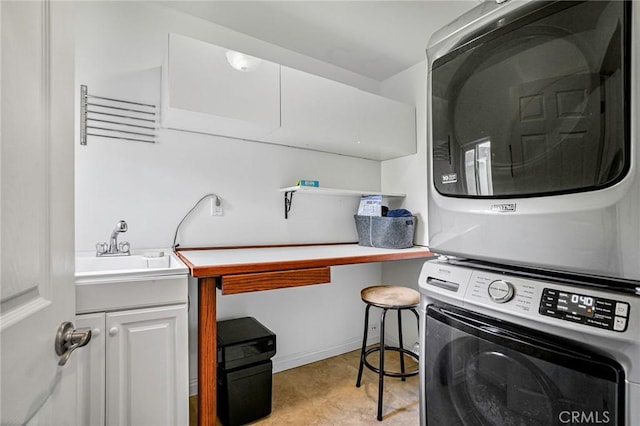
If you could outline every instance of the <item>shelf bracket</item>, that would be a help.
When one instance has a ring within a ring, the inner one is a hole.
[[[285,219],[288,219],[288,216],[291,209],[292,201],[293,196],[296,191],[288,191],[284,192],[284,215]]]

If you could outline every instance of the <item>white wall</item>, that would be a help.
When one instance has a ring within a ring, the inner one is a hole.
[[[107,239],[116,222],[122,218],[129,223],[129,231],[124,235],[134,248],[170,247],[175,228],[182,217],[201,196],[213,191],[223,199],[224,216],[214,218],[208,215],[208,207],[204,206],[186,222],[180,240],[183,246],[340,241],[354,241],[356,237],[352,216],[358,200],[350,197],[307,197],[297,193],[289,221],[283,219],[283,196],[277,188],[293,185],[298,178],[319,179],[322,186],[361,189],[380,189],[380,163],[374,161],[199,134],[160,129],[158,145],[89,137],[87,146],[76,146],[76,184],[76,250],[92,250],[97,242]],[[247,37],[192,17],[139,2],[82,2],[77,4],[77,82],[89,86],[89,92],[98,95],[158,103],[160,99],[160,67],[165,51],[168,31],[206,39],[245,40]]]
[[[230,245],[351,241],[357,240],[353,217],[359,199],[347,197],[315,197],[295,194],[289,220],[283,218],[283,196],[277,188],[293,185],[298,178],[319,179],[322,186],[361,189],[380,189],[382,172],[380,162],[221,137],[160,129],[158,144],[149,144],[89,137],[87,146],[76,145],[76,250],[93,250],[96,242],[107,240],[115,223],[122,218],[129,223],[129,231],[121,237],[129,241],[133,249],[170,247],[176,226],[181,218],[202,195],[213,191],[223,199],[223,217],[210,217],[208,204],[198,209],[184,225],[178,240],[183,246],[226,246]],[[218,26],[161,7],[140,2],[81,2],[76,5],[76,46],[77,86],[87,84],[90,93],[157,104],[160,100],[160,70],[168,31],[220,44],[258,56],[261,48],[281,56],[278,61],[310,71],[314,61]],[[364,308],[359,296],[360,288],[381,283],[382,268],[380,264],[332,267],[332,283],[324,285],[218,297],[218,314],[221,319],[252,315],[278,335],[278,352],[274,360],[276,371],[358,348],[360,344]],[[351,73],[324,65],[318,73],[372,91],[375,85],[367,78],[358,79]],[[190,324],[191,360],[195,360],[195,325]],[[396,186],[387,178],[385,190],[405,192],[402,181]],[[192,293],[190,317],[197,317],[195,298]],[[191,379],[195,380],[196,370],[192,368]]]
[[[277,344],[277,352],[273,360],[273,371],[277,372],[361,348],[365,305],[360,300],[360,290],[369,285],[380,283],[381,265],[377,263],[347,266],[335,266],[331,268],[331,283],[327,284],[275,290],[244,294],[222,296],[218,290],[217,316],[219,320],[251,316],[257,319],[276,334]],[[197,393],[197,283],[195,279],[190,279],[189,287],[190,299],[190,326],[189,337],[191,394]],[[369,336],[371,342],[378,340],[378,334],[373,333]]]
[[[427,65],[426,57],[424,61],[384,81],[381,85],[381,94],[416,106],[416,124],[417,150],[416,154],[381,162],[382,191],[390,192],[402,192],[407,194],[403,207],[418,215],[415,244],[428,246],[427,207],[427,110]]]
[[[415,213],[418,218],[415,240],[415,244],[428,246],[427,197],[427,81],[427,65],[426,57],[424,61],[400,73],[383,82],[381,86],[381,94],[398,100],[416,105],[417,154],[381,162],[382,180],[382,190],[392,192],[401,190],[407,194],[403,207]],[[409,286],[417,290],[419,273],[424,261],[420,260],[398,262],[385,262],[382,267],[382,282]],[[409,343],[418,341],[418,334],[416,329],[411,327],[403,327],[408,331],[404,341]],[[392,327],[395,317],[390,324]],[[410,321],[413,317],[407,317]]]

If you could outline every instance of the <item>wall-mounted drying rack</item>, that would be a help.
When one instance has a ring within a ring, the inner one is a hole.
[[[80,114],[80,145],[87,145],[87,136],[93,136],[141,142],[155,143],[157,139],[158,115],[156,105],[142,103],[99,96],[89,94],[87,85],[81,85]]]

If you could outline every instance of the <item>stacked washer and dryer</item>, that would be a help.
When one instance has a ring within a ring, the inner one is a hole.
[[[420,424],[433,426],[572,425],[640,425],[640,187],[638,129],[640,89],[640,6],[630,1],[549,1],[487,0],[432,36],[428,48],[429,246],[440,258],[424,263],[418,282],[421,294],[420,367]]]

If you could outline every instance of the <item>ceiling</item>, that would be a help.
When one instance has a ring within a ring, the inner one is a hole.
[[[284,48],[337,66],[378,81],[382,81],[424,60],[426,45],[432,33],[483,0],[363,1],[244,1],[231,1],[170,1],[161,3],[186,13]]]

